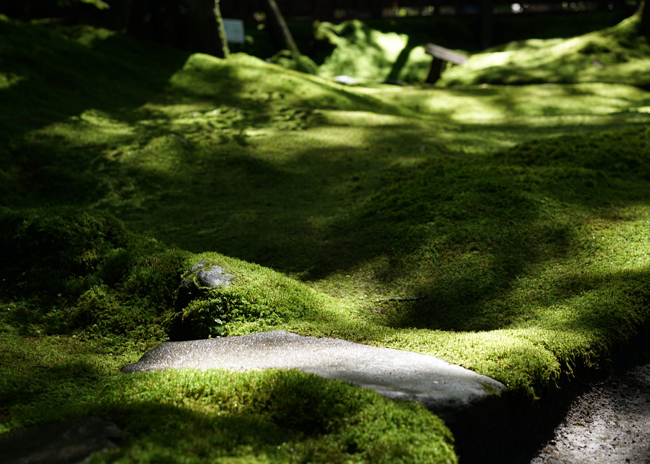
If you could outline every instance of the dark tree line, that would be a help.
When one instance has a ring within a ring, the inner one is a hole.
[[[135,37],[168,44],[183,49],[194,52],[199,52],[224,57],[223,44],[220,36],[215,9],[219,4],[213,0],[133,0],[129,17],[128,32]]]
[[[83,20],[83,13],[94,9],[91,5],[104,7],[108,4],[112,8],[106,13],[124,17],[128,14],[128,32],[135,37],[168,44],[192,52],[200,52],[222,57],[227,48],[219,29],[216,11],[219,6],[219,0],[31,0],[0,0],[0,13],[27,20],[45,15],[78,15],[77,20]],[[259,5],[265,9],[270,37],[277,49],[289,49],[296,57],[301,56],[281,14],[275,0],[259,0]],[[495,0],[477,0],[481,3],[480,35],[482,49],[491,45],[492,25],[492,7]],[[638,33],[650,38],[650,14],[642,1],[636,13],[640,18]],[[232,7],[237,0],[221,0]],[[372,5],[382,6],[383,2],[372,2]],[[429,0],[439,6],[441,0]]]
[[[199,52],[222,57],[227,53],[227,44],[224,43],[225,39],[219,29],[219,0],[132,0],[132,4],[128,24],[128,32],[135,37],[168,44],[193,52]],[[265,0],[261,2],[266,12],[270,28],[271,38],[279,49],[288,49],[298,56],[300,54],[275,0]]]

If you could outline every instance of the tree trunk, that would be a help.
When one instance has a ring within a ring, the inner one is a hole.
[[[129,17],[128,32],[135,37],[171,45],[189,51],[210,54],[215,56],[224,57],[224,47],[220,37],[215,10],[215,0],[133,0]]]
[[[284,19],[275,0],[263,0],[264,9],[268,19],[269,27],[272,38],[276,45],[280,49],[288,49],[297,56],[300,56],[300,52]]]
[[[297,70],[311,74],[317,74],[317,66],[309,59],[301,54],[279,9],[275,0],[263,0],[265,10],[269,23],[269,27],[272,38],[276,43],[276,46],[281,49],[287,49],[292,52],[293,57],[296,61],[297,66]]]
[[[639,17],[639,34],[650,38],[650,12],[645,7],[645,1],[642,1],[636,13]]]

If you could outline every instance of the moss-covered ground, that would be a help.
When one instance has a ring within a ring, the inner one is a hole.
[[[93,457],[93,462],[171,462],[179,455],[204,462],[456,462],[452,436],[441,421],[417,405],[391,402],[371,392],[297,372],[168,372],[120,376],[119,367],[135,360],[147,349],[169,338],[224,336],[279,329],[414,351],[437,356],[503,381],[513,392],[534,397],[576,367],[606,366],[609,349],[627,342],[648,318],[650,199],[650,93],[625,84],[583,83],[505,87],[492,85],[451,88],[342,87],[325,78],[300,74],[242,54],[226,61],[138,42],[104,29],[18,24],[2,18],[0,25],[0,366],[0,431],[54,419],[96,413],[115,421],[126,430],[122,450]],[[182,298],[178,288],[191,266],[201,263],[222,266],[235,280],[226,290],[197,289],[195,299]]]
[[[647,69],[650,64],[650,46],[646,37],[637,34],[638,18],[634,15],[614,26],[571,38],[532,39],[510,42],[471,56],[463,66],[450,67],[437,84],[444,87],[457,85],[480,84],[519,84],[604,82],[634,85],[646,88],[650,85]]]

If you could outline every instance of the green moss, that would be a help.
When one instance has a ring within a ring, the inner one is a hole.
[[[638,18],[634,15],[613,27],[568,39],[533,39],[505,44],[472,56],[463,66],[456,66],[447,70],[437,84],[441,87],[472,84],[514,84],[599,82],[622,83],[646,87],[650,82],[643,70],[647,68],[650,57],[650,48],[645,37],[637,34]]]
[[[375,260],[372,267],[375,275],[390,275],[390,296],[419,297],[413,301],[360,301],[358,306],[371,310],[369,321],[400,330],[376,331],[369,324],[325,329],[356,340],[437,355],[498,379],[515,389],[546,385],[559,377],[561,365],[588,364],[605,357],[609,347],[629,339],[648,317],[648,270],[644,251],[647,246],[650,214],[645,199],[649,193],[648,150],[649,130],[643,127],[591,136],[579,135],[536,141],[472,160],[440,159],[408,169],[397,169],[385,175],[383,187],[340,226],[348,241],[370,258],[390,251],[391,260]],[[372,233],[373,243],[364,241]]]
[[[58,409],[60,405],[81,398],[94,392],[99,380],[114,375],[121,364],[137,360],[138,352],[146,347],[135,348],[133,342],[123,338],[120,343],[108,344],[97,341],[81,340],[76,337],[46,337],[37,335],[26,337],[7,325],[0,330],[0,410],[0,433],[23,426],[30,425],[50,419],[52,414],[66,413]],[[7,306],[3,305],[2,311],[8,311]],[[16,311],[16,306],[12,305],[11,311]]]
[[[371,97],[362,97],[328,80],[302,73],[291,71],[244,54],[235,54],[228,61],[201,54],[195,54],[189,58],[182,70],[176,73],[170,80],[171,87],[183,97],[194,96],[203,99],[218,98],[221,104],[226,103],[238,104],[258,111],[280,106],[292,105],[304,108],[330,108],[356,110],[368,110],[382,113],[399,114],[403,111],[399,107],[382,102]]]
[[[180,307],[180,311],[174,320],[171,335],[173,339],[186,339],[207,338],[226,335],[243,327],[248,331],[261,331],[274,328],[283,323],[300,320],[321,320],[334,319],[339,311],[335,301],[297,281],[270,269],[214,253],[203,253],[192,257],[185,264],[186,270],[200,263],[206,270],[219,265],[232,279],[230,285],[210,288],[199,287],[193,290],[193,295]],[[184,278],[189,280],[192,276],[188,272]]]
[[[73,208],[17,210],[2,208],[0,212],[0,250],[5,264],[0,272],[3,282],[2,290],[25,296],[37,292],[51,297],[62,290],[66,285],[71,276],[85,275],[94,271],[112,250],[126,246],[129,240],[129,235],[121,221],[107,214],[100,213],[90,214]]]
[[[205,456],[261,460],[282,443],[293,443],[306,459],[319,446],[321,460],[375,460],[376,449],[351,439],[338,425],[298,437],[292,425],[253,407],[244,419],[233,412],[236,395],[223,401],[230,422],[222,422],[212,393],[196,393],[194,387],[212,391],[195,373],[178,373],[179,385],[171,372],[121,380],[109,374],[170,335],[176,324],[188,323],[191,336],[219,336],[282,329],[435,355],[505,382],[512,391],[537,395],[575,365],[603,366],[610,348],[629,339],[648,316],[648,169],[647,92],[626,85],[593,83],[564,85],[446,89],[338,86],[329,80],[290,71],[241,54],[228,61],[201,55],[185,55],[91,28],[40,27],[1,22],[2,52],[11,56],[0,114],[0,205],[0,274],[0,332],[5,349],[0,379],[17,378],[1,384],[6,400],[0,407],[3,430],[34,421],[93,411],[109,414],[132,432],[122,459],[152,459],[220,440],[215,428],[224,424],[233,431],[222,447],[208,449]],[[306,412],[317,410],[324,384],[300,374],[233,374],[225,389],[259,378],[261,397],[249,392],[255,406],[270,402],[284,410],[299,409],[299,395],[311,398]],[[390,443],[386,451],[430,458],[429,434],[421,441],[394,431],[380,416],[394,414],[380,405],[363,427],[381,429],[370,441]],[[189,302],[179,297],[179,288],[190,267],[200,262],[223,267],[235,280],[225,289],[200,288]],[[18,394],[39,368],[37,353],[44,349],[56,356],[34,395]],[[186,432],[178,433],[153,419],[162,407]],[[286,403],[267,396],[273,378],[287,387]],[[83,391],[74,405],[56,395],[73,396],[75,381]],[[393,438],[418,444],[406,451],[391,444]],[[86,377],[86,361],[106,364]],[[448,445],[447,432],[432,426],[433,434]],[[101,395],[100,383],[110,401],[92,406]],[[454,461],[450,449],[443,446],[440,457]],[[24,372],[12,359],[30,359]],[[140,398],[120,409],[126,394]],[[403,414],[421,419],[417,407]],[[313,427],[302,415],[297,427]],[[50,397],[53,411],[41,414]],[[603,53],[598,43],[585,52]],[[194,393],[208,406],[196,405]],[[212,373],[211,381],[227,374]]]
[[[22,310],[7,316],[16,324],[27,326],[42,324],[46,334],[71,333],[79,330],[99,336],[130,335],[136,338],[151,336],[156,338],[193,339],[227,335],[230,327],[243,325],[263,330],[288,321],[325,319],[338,312],[334,301],[296,281],[269,269],[214,253],[194,254],[167,248],[154,240],[127,233],[121,221],[105,213],[91,213],[69,208],[51,209],[11,210],[4,208],[0,217],[0,230],[3,240],[3,250],[10,264],[3,269],[2,296],[21,302]],[[192,296],[179,295],[181,282],[189,277],[189,269],[198,263],[223,266],[235,277],[227,287],[207,288],[199,287]]]
[[[247,458],[252,462],[402,462],[456,462],[452,449],[450,435],[440,420],[428,413],[423,406],[387,400],[372,391],[355,388],[343,382],[326,380],[297,371],[270,371],[239,373],[220,371],[147,374],[114,379],[104,387],[102,401],[91,409],[117,421],[129,424],[125,432],[128,441],[123,450],[108,458],[120,462],[134,459],[138,462],[147,462],[156,456],[192,449],[197,462],[229,457]],[[137,419],[149,416],[149,411],[154,409],[165,418],[153,424]],[[183,435],[178,434],[179,424],[183,424]]]

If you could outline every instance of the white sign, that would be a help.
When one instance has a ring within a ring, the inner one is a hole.
[[[223,23],[228,43],[243,44],[245,43],[244,21],[237,19],[223,19]]]

